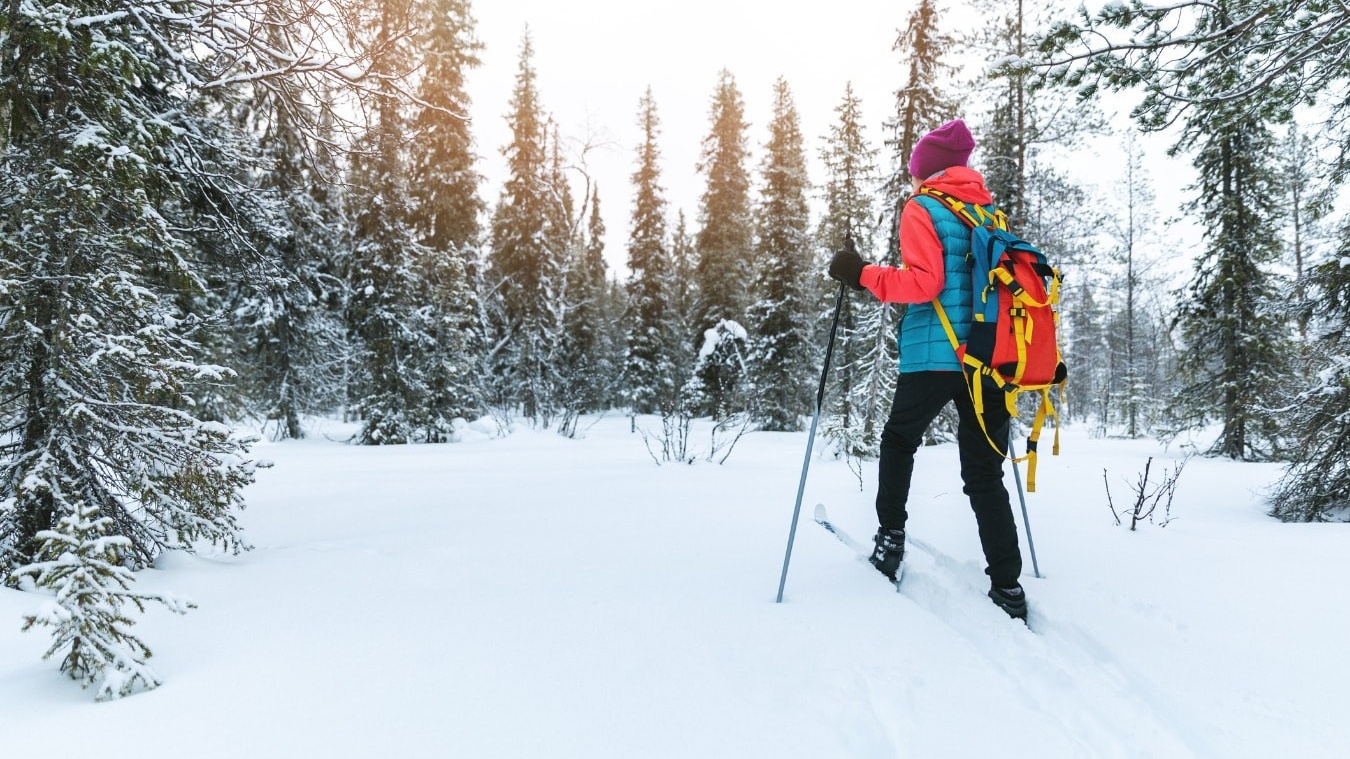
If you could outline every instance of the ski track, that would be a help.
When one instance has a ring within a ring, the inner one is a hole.
[[[1030,601],[1028,625],[1019,624],[986,598],[986,576],[975,563],[958,561],[925,541],[907,535],[907,549],[899,593],[952,629],[953,633],[1016,687],[1029,703],[1040,704],[1042,713],[1052,716],[1085,757],[1205,757],[1214,755],[1185,724],[1169,716],[1165,698],[1130,673],[1107,647],[1074,623],[1059,623],[1044,614],[1033,597]],[[865,547],[832,522],[834,535],[872,572]],[[816,523],[828,518],[823,506],[816,506]],[[1100,737],[1089,744],[1081,736]],[[1147,694],[1145,702],[1137,698],[1140,692]]]
[[[920,563],[931,560],[931,567],[914,567],[901,591],[955,628],[972,646],[1009,676],[1032,702],[1045,704],[1049,713],[1059,714],[1068,734],[1111,736],[1110,746],[1098,744],[1082,746],[1088,756],[1152,757],[1214,756],[1199,743],[1189,729],[1157,707],[1155,698],[1143,703],[1137,697],[1141,681],[1129,675],[1117,659],[1105,655],[1107,648],[1078,627],[1076,636],[1065,635],[1058,624],[1044,614],[1034,598],[1029,601],[1028,632],[1009,625],[1005,614],[985,598],[987,580],[981,568],[971,562],[961,562],[924,541],[910,537],[909,543],[919,549]],[[908,585],[910,577],[921,578],[918,589]],[[991,618],[998,624],[993,627],[985,621]]]

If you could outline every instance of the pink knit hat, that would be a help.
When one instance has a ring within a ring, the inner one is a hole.
[[[975,145],[972,135],[963,120],[957,118],[924,135],[917,143],[912,152],[908,167],[910,175],[922,180],[951,166],[965,166]]]

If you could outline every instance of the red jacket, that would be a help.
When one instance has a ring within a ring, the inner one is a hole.
[[[862,269],[860,283],[882,301],[914,304],[931,301],[942,291],[945,281],[943,249],[928,212],[917,203],[909,203],[904,208],[899,225],[901,268],[869,264]],[[925,180],[925,184],[963,201],[983,205],[992,203],[992,197],[984,185],[983,176],[968,167],[950,167],[937,176]]]

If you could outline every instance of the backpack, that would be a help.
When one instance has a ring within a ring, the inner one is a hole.
[[[1041,250],[1008,230],[1006,213],[996,208],[991,211],[977,204],[968,204],[938,190],[923,185],[918,192],[938,200],[971,228],[973,319],[966,343],[959,343],[947,315],[936,298],[932,302],[964,370],[969,391],[987,440],[994,449],[1015,463],[1028,462],[1027,490],[1035,493],[1036,456],[1040,433],[1047,418],[1054,420],[1055,434],[1052,455],[1059,455],[1059,420],[1050,397],[1051,388],[1058,388],[1061,405],[1067,373],[1056,339],[1061,272],[1050,266]],[[1037,391],[1042,400],[1032,425],[1025,456],[1017,457],[989,437],[984,425],[983,411],[987,386],[1001,391],[1010,416],[1018,417],[1017,400],[1022,391]]]

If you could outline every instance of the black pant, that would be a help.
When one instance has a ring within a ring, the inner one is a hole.
[[[879,479],[876,506],[879,522],[883,529],[903,529],[908,516],[906,508],[914,466],[914,455],[927,428],[949,401],[955,403],[959,418],[958,444],[964,488],[976,517],[981,542],[987,564],[986,572],[994,584],[1003,587],[1015,586],[1021,573],[1021,559],[1015,523],[1007,491],[1002,480],[1003,456],[991,446],[980,426],[962,374],[958,372],[929,371],[899,374],[895,398],[881,437]],[[984,415],[988,436],[1002,448],[1008,444],[1009,415],[999,390],[985,393]]]

